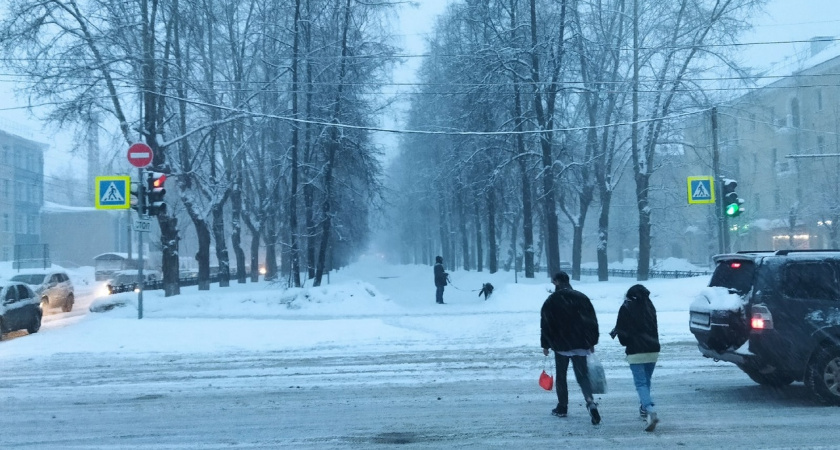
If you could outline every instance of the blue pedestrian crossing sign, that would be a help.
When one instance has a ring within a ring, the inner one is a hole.
[[[688,192],[688,204],[711,204],[715,203],[714,180],[712,176],[692,176],[687,178]]]
[[[130,182],[130,176],[99,176],[95,178],[95,205],[96,209],[128,209],[130,206],[130,194],[129,190]]]

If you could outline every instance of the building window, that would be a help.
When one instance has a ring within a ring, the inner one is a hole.
[[[797,98],[793,98],[790,102],[791,125],[795,128],[799,128],[801,123],[799,103]]]
[[[25,219],[23,215],[22,214],[18,214],[17,216],[16,214],[15,227],[15,233],[18,234],[23,234],[25,231]]]
[[[754,113],[749,114],[750,128],[751,131],[755,131],[756,129],[756,114]]]
[[[37,216],[32,215],[28,215],[30,216],[27,216],[27,234],[33,235],[37,235],[38,234],[37,225]]]
[[[816,93],[816,98],[817,110],[820,111],[823,109],[823,103],[822,90],[817,88]]]
[[[817,140],[817,147],[818,153],[823,154],[825,151],[825,141],[824,137],[818,135]]]
[[[3,230],[8,233],[11,232],[11,222],[8,214],[4,212],[3,217]]]
[[[2,192],[3,198],[7,199],[11,198],[10,185],[10,180],[6,179],[2,179]]]
[[[25,201],[25,187],[24,183],[20,182],[18,184],[17,182],[17,187],[15,195],[15,200],[20,201]]]

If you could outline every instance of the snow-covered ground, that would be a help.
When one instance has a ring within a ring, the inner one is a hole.
[[[593,428],[581,408],[563,422],[549,415],[555,395],[538,389],[537,376],[544,362],[539,345],[539,309],[552,288],[545,273],[529,280],[505,271],[493,274],[452,270],[443,305],[435,304],[431,266],[393,266],[371,255],[331,275],[327,285],[286,290],[265,281],[199,292],[195,287],[182,288],[182,295],[167,298],[159,291],[144,291],[144,319],[137,320],[137,293],[103,296],[90,268],[70,271],[77,287],[77,311],[47,315],[39,334],[11,333],[0,345],[0,392],[15,415],[0,413],[0,447],[67,448],[326,448],[400,444],[428,448],[519,448],[565,441],[572,447],[606,448],[740,445],[754,447],[837,446],[831,430],[840,410],[811,405],[800,382],[780,391],[757,386],[732,365],[702,358],[688,327],[688,306],[707,285],[708,277],[646,281],[658,314],[663,353],[654,376],[654,395],[664,421],[654,434],[641,433],[636,396],[620,345],[608,337],[625,291],[637,281],[619,277],[603,283],[587,277],[572,285],[591,297],[600,321],[601,341],[596,350],[605,365],[610,390],[599,399],[605,422]],[[85,314],[82,307],[125,304],[105,312]],[[496,287],[489,300],[478,295],[483,282]],[[571,398],[580,392],[570,375]],[[657,267],[661,270],[686,270],[683,263],[678,267]]]

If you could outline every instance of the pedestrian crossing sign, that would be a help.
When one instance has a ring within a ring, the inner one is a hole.
[[[129,190],[130,180],[130,176],[99,176],[95,178],[95,205],[96,209],[128,209],[130,206],[130,194]]]
[[[714,178],[711,176],[693,176],[687,178],[688,192],[688,204],[711,204],[715,203]]]

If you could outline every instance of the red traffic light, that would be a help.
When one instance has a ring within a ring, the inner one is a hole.
[[[163,187],[164,183],[166,179],[166,175],[164,174],[159,174],[159,176],[155,178],[154,175],[157,175],[157,173],[153,173],[153,186],[154,188],[158,188]]]

